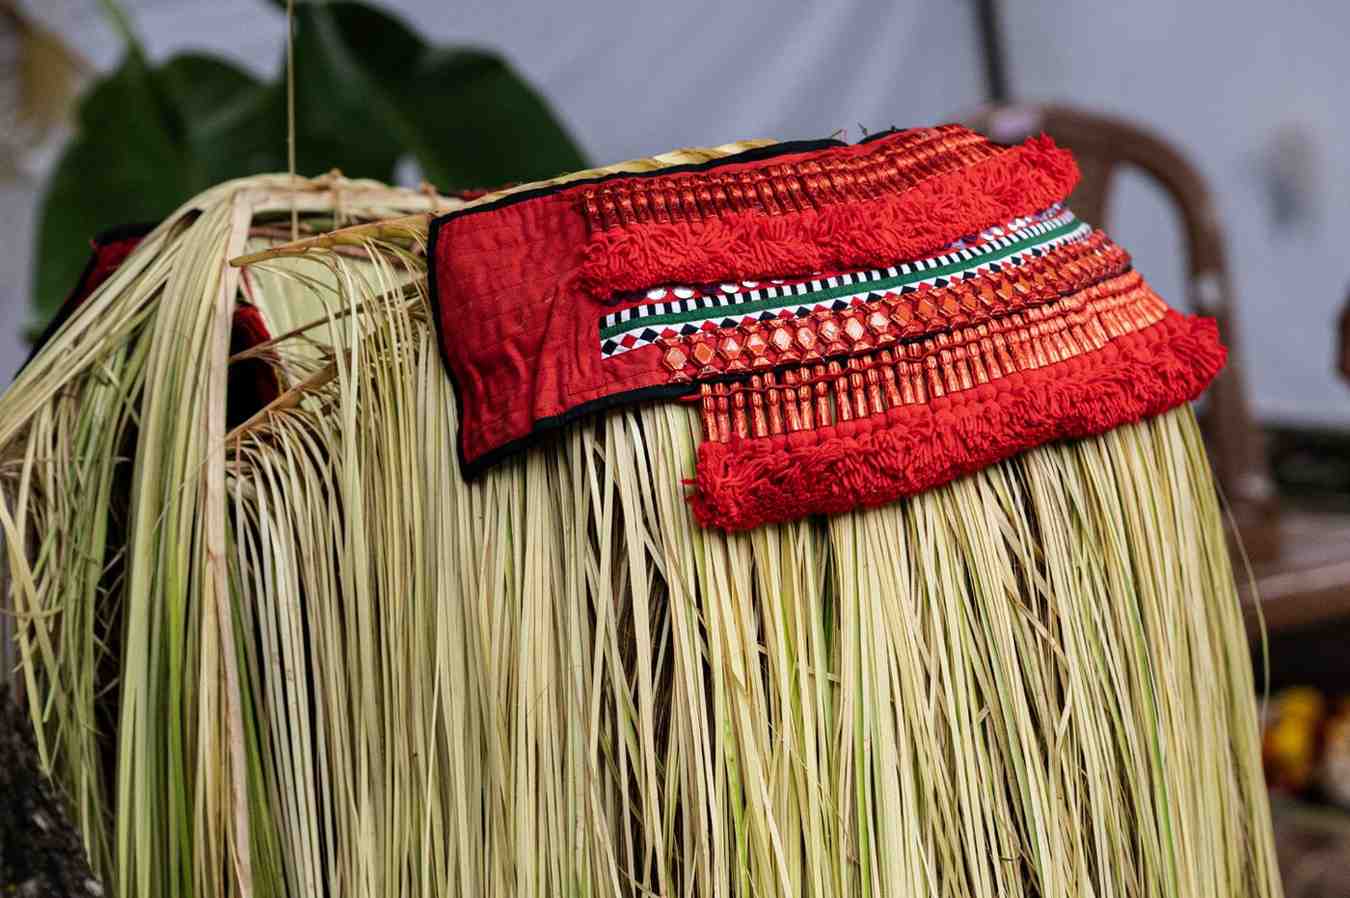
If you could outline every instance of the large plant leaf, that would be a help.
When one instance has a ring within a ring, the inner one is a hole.
[[[90,239],[100,231],[128,222],[155,222],[212,180],[209,157],[201,154],[204,100],[216,103],[245,91],[260,89],[247,74],[224,63],[202,57],[182,57],[158,69],[148,66],[140,53],[133,48],[114,72],[94,85],[81,101],[77,118],[77,137],[67,146],[48,183],[40,218],[34,288],[34,327],[38,327],[53,314],[75,283],[88,256]]]
[[[442,49],[429,46],[401,22],[363,3],[300,3],[296,8],[296,56],[298,128],[308,146],[301,146],[307,162],[359,151],[372,166],[391,164],[405,152],[414,154],[428,179],[442,189],[489,187],[512,181],[536,180],[585,167],[585,158],[540,96],[495,53],[473,48]],[[378,131],[387,143],[352,144],[349,137],[354,127]]]
[[[431,47],[399,20],[361,2],[299,2],[295,11],[297,169],[312,175],[336,168],[351,176],[392,180],[398,160],[411,154],[429,180],[443,191],[541,179],[585,166],[584,156],[541,98],[499,56],[480,49]],[[89,239],[100,231],[126,222],[160,220],[194,193],[228,178],[286,169],[287,113],[284,65],[275,80],[266,84],[226,61],[200,54],[184,54],[154,68],[133,42],[119,68],[93,86],[81,102],[77,130],[49,182],[41,214],[33,299],[35,328],[56,312],[87,259]]]

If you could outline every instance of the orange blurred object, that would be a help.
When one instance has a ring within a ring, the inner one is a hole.
[[[1321,758],[1318,777],[1319,783],[1327,800],[1350,810],[1350,698],[1342,698],[1337,704],[1333,713],[1326,722],[1323,732]]]
[[[1272,699],[1263,736],[1263,762],[1268,784],[1273,788],[1297,793],[1305,790],[1313,783],[1318,766],[1320,733],[1326,717],[1326,701],[1318,690],[1305,687],[1285,689]]]

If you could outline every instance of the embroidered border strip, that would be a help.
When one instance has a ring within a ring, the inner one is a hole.
[[[1129,256],[1098,233],[1082,241],[1071,243],[1017,268],[1007,268],[972,279],[961,279],[942,287],[924,284],[910,292],[889,292],[865,299],[856,297],[845,307],[820,309],[800,317],[790,313],[767,321],[749,319],[733,327],[705,326],[691,334],[675,333],[656,338],[663,350],[662,361],[677,383],[751,370],[867,352],[875,348],[981,322],[1054,301],[1129,270]]]
[[[986,323],[964,327],[891,348],[881,348],[865,355],[758,373],[734,382],[703,383],[700,388],[705,440],[720,443],[792,433],[868,418],[899,406],[919,404],[996,381],[1015,373],[1047,367],[1105,347],[1110,341],[1158,323],[1168,309],[1135,272],[1129,272],[1043,306],[1015,312]]]
[[[653,289],[647,293],[648,302],[604,316],[600,325],[600,353],[605,359],[676,336],[690,336],[707,327],[733,328],[753,321],[766,322],[781,317],[803,317],[824,309],[843,311],[856,300],[876,300],[893,293],[910,294],[925,286],[943,288],[954,282],[1018,267],[1055,249],[1088,238],[1091,228],[1060,207],[1047,216],[1029,223],[1013,222],[990,231],[989,235],[934,256],[881,269],[872,269],[795,282],[774,281],[765,286],[753,281],[698,288],[686,286]]]

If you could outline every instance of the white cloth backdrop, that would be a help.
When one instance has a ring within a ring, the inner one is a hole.
[[[1350,119],[1343,85],[1350,80],[1350,4],[1328,0],[1274,6],[1213,0],[1088,0],[1073,4],[1043,0],[1004,0],[1011,83],[1018,98],[1066,100],[1131,116],[1154,126],[1193,156],[1215,184],[1229,231],[1245,341],[1258,414],[1283,422],[1350,425],[1350,394],[1332,375],[1333,318],[1350,280],[1350,260],[1340,245],[1350,225]],[[705,0],[654,2],[385,0],[431,40],[498,47],[547,95],[596,163],[744,137],[811,138],[843,129],[850,140],[869,130],[952,119],[980,103],[983,89],[972,2]],[[127,4],[154,59],[188,48],[218,51],[268,78],[277,72],[283,49],[283,18],[262,0],[142,0]],[[1,186],[0,377],[7,378],[23,355],[16,333],[24,314],[36,190],[31,180]],[[1115,208],[1113,230],[1165,295],[1180,300],[1179,232],[1165,204],[1139,181],[1129,180]],[[92,0],[27,0],[27,9],[61,32],[100,69],[115,65],[120,46]],[[1282,170],[1301,202],[1293,223],[1276,227],[1267,171],[1276,133],[1298,133],[1308,149]]]

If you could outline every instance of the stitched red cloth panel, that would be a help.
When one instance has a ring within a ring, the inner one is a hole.
[[[1099,432],[1192,399],[1222,366],[1223,352],[1210,326],[1172,314],[1131,269],[1128,254],[1062,207],[1079,174],[1071,156],[1044,137],[1003,148],[957,125],[893,132],[851,147],[833,141],[777,145],[697,165],[585,180],[517,194],[441,217],[431,229],[432,296],[440,346],[459,398],[461,464],[468,477],[569,421],[612,405],[659,397],[696,397],[706,430],[691,499],[701,523],[733,529],[883,502],[932,486],[1048,440]]]

